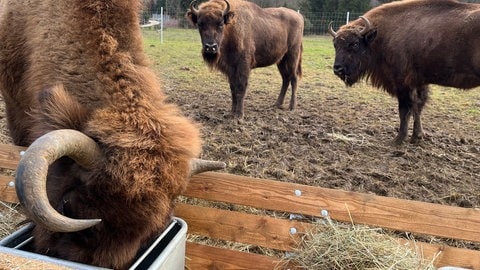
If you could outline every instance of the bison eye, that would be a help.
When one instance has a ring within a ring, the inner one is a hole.
[[[354,42],[350,44],[349,45],[350,49],[357,50],[361,47],[360,46],[359,42]]]

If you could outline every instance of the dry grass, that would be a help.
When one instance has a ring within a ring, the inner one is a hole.
[[[327,213],[324,219],[318,222],[314,229],[306,234],[297,251],[286,256],[284,260],[299,266],[298,269],[317,269],[342,270],[365,269],[382,269],[409,270],[413,269],[422,270],[432,270],[436,269],[432,262],[424,260],[420,251],[401,244],[394,238],[380,228],[373,228],[351,224],[345,224],[332,221]]]
[[[18,225],[26,218],[20,213],[20,206],[17,204],[10,204],[0,201],[0,239],[10,234],[14,231],[18,229]]]
[[[50,263],[20,257],[9,254],[0,254],[0,270],[29,270],[33,269],[42,270],[66,270],[71,268],[66,267]]]

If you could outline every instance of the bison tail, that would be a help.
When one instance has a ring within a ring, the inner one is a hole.
[[[302,76],[302,59],[303,47],[303,43],[300,48],[299,59],[298,58],[297,70],[297,74],[298,78],[301,78]]]
[[[297,74],[298,78],[301,78],[302,76],[302,66],[301,68],[302,59],[300,58],[298,62],[297,70]]]

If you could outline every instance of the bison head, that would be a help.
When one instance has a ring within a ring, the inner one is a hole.
[[[46,185],[48,168],[53,162],[66,155],[87,171],[91,170],[100,164],[105,158],[100,146],[92,139],[79,131],[71,130],[54,130],[40,137],[31,144],[23,156],[17,168],[16,181],[15,185],[18,198],[25,210],[28,217],[38,224],[51,231],[58,232],[72,232],[79,231],[94,226],[100,222],[100,219],[74,219],[64,216],[59,213],[50,205],[47,194]],[[208,161],[196,159],[190,161],[190,175],[210,170],[220,169],[226,167],[223,162]],[[88,179],[81,179],[85,181]]]
[[[353,85],[367,73],[369,58],[369,46],[376,36],[376,29],[374,29],[368,19],[361,16],[359,20],[354,21],[349,24],[342,26],[338,32],[335,32],[332,28],[332,22],[329,26],[329,33],[334,37],[333,42],[336,55],[333,69],[335,74],[339,77],[349,86]]]
[[[224,0],[224,2],[218,1],[212,1],[201,4],[197,10],[194,6],[195,0],[191,2],[191,3],[186,15],[192,24],[198,28],[201,37],[202,47],[202,53],[204,60],[208,63],[213,64],[218,60],[220,53],[219,49],[221,46],[224,35],[224,27],[231,22],[235,12],[230,11],[230,5],[228,1]]]

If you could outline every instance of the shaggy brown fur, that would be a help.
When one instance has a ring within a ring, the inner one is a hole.
[[[291,83],[292,91],[289,108],[292,111],[296,106],[296,98],[297,82],[301,75],[301,60],[303,49],[302,44],[304,25],[303,16],[292,10],[285,8],[267,8],[263,9],[251,2],[240,0],[228,0],[230,11],[226,14],[222,14],[228,5],[224,0],[212,0],[200,4],[197,13],[191,8],[186,15],[193,25],[198,27],[202,42],[202,56],[209,67],[218,69],[228,77],[232,98],[232,113],[235,118],[242,119],[244,115],[244,100],[251,68],[264,67],[276,64],[282,77],[282,86],[275,106],[281,108],[289,85]]]
[[[382,88],[393,96],[397,97],[399,104],[400,126],[399,133],[395,140],[397,144],[403,142],[407,135],[409,118],[413,113],[414,121],[412,138],[414,142],[422,138],[423,132],[420,116],[428,97],[428,84],[436,84],[467,89],[480,86],[480,5],[463,3],[451,0],[411,0],[389,3],[373,9],[364,15],[373,26],[363,35],[358,34],[366,25],[364,21],[359,19],[341,27],[333,41],[336,51],[334,71],[348,85],[352,85],[363,77],[368,77],[374,86]]]
[[[138,19],[140,1],[128,0],[75,0],[67,1],[45,0],[34,1],[0,0],[0,87],[6,103],[9,128],[15,144],[27,146],[40,136],[52,130],[68,128],[79,130],[98,142],[105,156],[105,161],[91,171],[86,171],[67,158],[62,158],[50,167],[47,188],[51,203],[62,213],[72,218],[101,218],[102,222],[97,226],[75,233],[54,233],[37,226],[34,232],[35,251],[65,259],[109,268],[124,269],[130,265],[140,247],[153,236],[160,232],[170,220],[173,199],[186,187],[190,160],[199,155],[201,144],[198,128],[181,114],[177,107],[166,103],[162,90],[144,55]]]

